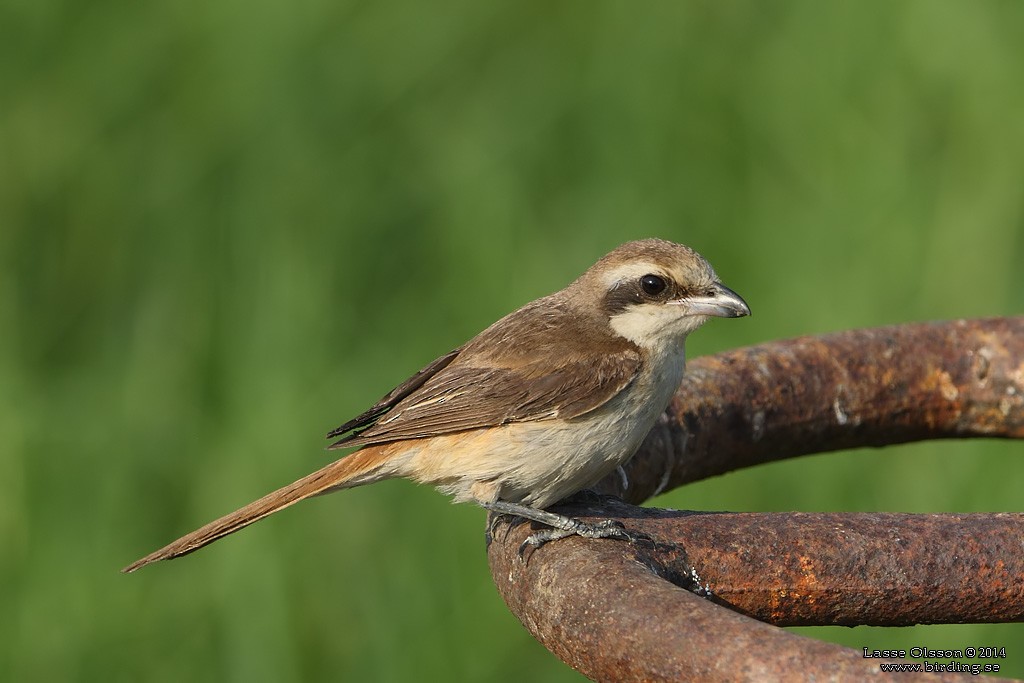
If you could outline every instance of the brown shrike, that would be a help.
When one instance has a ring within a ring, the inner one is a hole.
[[[544,510],[559,501],[594,484],[630,459],[665,408],[684,375],[684,339],[711,317],[740,317],[751,313],[741,297],[720,283],[709,263],[691,248],[666,241],[651,239],[626,243],[605,256],[565,289],[532,302],[499,320],[462,346],[438,358],[383,397],[373,407],[329,433],[331,449],[357,447],[355,452],[183,537],[124,568],[128,573],[150,563],[187,554],[308,497],[396,477],[432,484],[458,502],[473,501],[493,512],[520,516],[553,527],[530,538],[533,545],[565,536],[631,538],[617,522],[589,524]]]

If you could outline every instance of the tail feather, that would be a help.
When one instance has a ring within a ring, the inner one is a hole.
[[[335,490],[361,485],[387,476],[373,476],[389,459],[386,449],[371,447],[358,451],[265,496],[184,536],[164,547],[132,563],[120,571],[130,573],[151,563],[186,555],[268,516],[307,498]]]

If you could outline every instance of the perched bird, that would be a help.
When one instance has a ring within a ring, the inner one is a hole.
[[[535,544],[573,534],[591,537],[629,537],[616,522],[590,524],[544,510],[561,500],[596,483],[633,455],[680,383],[684,370],[684,343],[687,335],[712,317],[749,316],[749,308],[741,297],[720,283],[709,263],[691,248],[656,238],[626,243],[609,253],[563,290],[529,303],[493,324],[468,342],[430,363],[361,414],[329,433],[333,448],[359,447],[355,452],[181,538],[124,568],[127,573],[153,562],[185,555],[290,505],[313,496],[399,476],[433,485],[459,502],[472,501],[493,512],[520,516],[553,527],[532,539]]]

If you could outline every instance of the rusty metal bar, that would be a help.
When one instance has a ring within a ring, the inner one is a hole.
[[[603,501],[559,506],[558,512],[577,518],[598,520],[612,517],[651,539],[632,549],[636,560],[662,579],[697,592],[719,604],[765,622],[781,626],[834,625],[902,626],[923,623],[988,623],[1024,621],[1024,513],[926,514],[864,513],[745,513],[693,512],[639,508],[611,498]],[[541,548],[541,552],[587,553],[593,547],[582,543],[578,548]]]
[[[913,673],[882,674],[878,661],[851,650],[797,636],[739,613],[780,624],[849,623],[898,624],[924,622],[1020,620],[1024,595],[1022,515],[758,515],[678,513],[605,504],[572,512],[607,517],[612,513],[656,541],[651,545],[566,539],[540,549],[524,564],[516,553],[527,529],[500,527],[488,553],[496,585],[514,613],[538,639],[570,665],[596,680],[751,680],[818,677],[834,680],[915,680]],[[631,466],[627,491],[619,478],[608,479],[606,488],[638,502],[668,487],[753,464],[807,453],[933,438],[984,436],[1024,438],[1024,317],[901,326],[776,342],[694,361],[671,407]],[[691,586],[712,599],[703,599],[679,586]]]
[[[621,476],[608,477],[599,488],[636,504],[675,486],[757,464],[807,454],[864,446],[877,446],[930,439],[979,437],[1024,438],[1024,317],[900,325],[778,341],[694,359],[668,411],[627,466],[629,489],[623,488]]]
[[[881,671],[881,664],[900,660],[865,658],[861,652],[797,635],[732,611],[662,578],[673,570],[652,561],[641,544],[568,538],[539,549],[523,562],[516,549],[529,530],[523,525],[510,531],[505,539],[506,526],[500,525],[489,551],[493,580],[512,611],[541,643],[572,667],[594,680],[619,682],[815,680],[864,681],[964,680],[964,676]],[[698,577],[676,576],[676,582],[681,582]]]

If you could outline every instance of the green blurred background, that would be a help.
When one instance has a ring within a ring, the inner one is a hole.
[[[536,643],[505,609],[490,581],[483,545],[484,512],[404,482],[391,482],[305,503],[191,557],[123,577],[117,569],[161,544],[327,462],[322,436],[423,365],[522,303],[560,288],[606,251],[629,239],[657,235],[697,247],[753,306],[753,318],[708,324],[690,343],[691,356],[794,335],[920,320],[1016,314],[1024,304],[1024,3],[864,0],[841,2],[394,2],[227,0],[159,2],[13,0],[0,7],[0,323],[0,679],[16,681],[580,680]],[[681,508],[744,510],[989,511],[1021,510],[1021,445],[1010,442],[947,442],[811,457],[733,474],[663,495],[654,504]],[[1004,672],[1024,677],[1024,625],[812,629],[808,634],[860,648],[1006,646]]]

